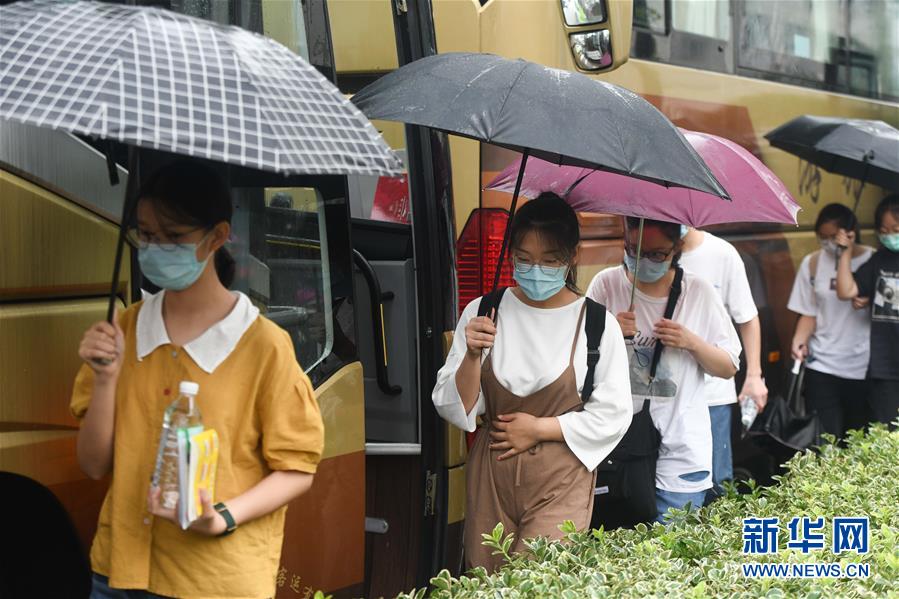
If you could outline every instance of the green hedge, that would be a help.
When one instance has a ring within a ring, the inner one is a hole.
[[[896,476],[899,459],[899,432],[888,432],[879,424],[867,434],[852,432],[846,448],[826,444],[817,455],[809,451],[794,457],[777,485],[762,490],[750,482],[750,492],[740,495],[731,486],[726,497],[693,514],[677,513],[671,526],[640,526],[635,530],[577,532],[565,524],[566,542],[529,541],[529,556],[513,556],[499,572],[489,576],[479,568],[458,579],[444,571],[431,580],[430,596],[438,599],[543,597],[579,599],[586,597],[754,597],[899,597],[899,481]],[[868,579],[768,579],[744,577],[740,565],[747,562],[828,563],[866,562],[871,569]],[[831,553],[831,522],[835,516],[866,516],[870,518],[870,550],[868,554],[844,553],[838,556]],[[776,555],[752,556],[742,554],[742,521],[743,517],[780,517],[779,551]],[[792,516],[825,517],[825,549],[804,553],[786,548],[786,524]],[[510,546],[499,527],[485,542],[503,553]],[[399,597],[419,599],[429,593],[424,588]]]

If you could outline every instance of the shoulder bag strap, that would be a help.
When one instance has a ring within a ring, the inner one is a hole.
[[[670,290],[667,303],[664,314],[664,319],[671,319],[682,290],[683,270],[679,265],[675,269],[675,275]],[[654,380],[662,352],[664,346],[662,342],[657,340],[654,350],[650,370],[650,383]]]
[[[587,369],[581,393],[582,402],[586,402],[592,394],[594,387],[595,370],[600,358],[600,352],[599,348],[606,324],[606,307],[589,298],[585,298],[586,306],[586,321],[585,325],[587,341]]]
[[[817,250],[811,254],[809,262],[809,277],[812,287],[814,287],[815,280],[817,271],[817,267],[820,255],[821,250]]]

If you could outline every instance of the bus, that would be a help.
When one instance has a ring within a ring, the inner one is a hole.
[[[460,310],[490,287],[511,197],[481,188],[517,156],[506,150],[416,127],[376,121],[377,129],[406,162],[406,176],[395,178],[319,176],[286,178],[222,167],[236,198],[231,248],[239,265],[235,286],[292,336],[299,361],[313,382],[326,426],[325,452],[311,492],[290,504],[282,560],[275,583],[278,598],[307,597],[320,588],[337,596],[386,596],[423,585],[443,567],[456,574],[462,569],[461,535],[465,512],[466,435],[440,420],[429,398]],[[899,126],[897,55],[899,17],[895,2],[793,2],[630,0],[127,0],[133,4],[151,4],[269,35],[304,57],[349,96],[399,66],[439,51],[489,52],[594,75],[639,92],[678,125],[727,137],[750,149],[780,176],[803,207],[798,228],[734,224],[718,231],[738,247],[750,273],[763,320],[766,375],[773,393],[787,357],[793,322],[784,305],[799,259],[816,245],[811,227],[819,205],[842,200],[856,208],[869,236],[873,206],[884,191],[825,173],[767,145],[763,133],[802,113],[881,119]],[[126,172],[119,166],[120,185],[110,186],[104,149],[90,140],[3,122],[0,131],[0,470],[24,475],[51,490],[69,514],[85,549],[89,546],[108,481],[90,481],[79,471],[75,457],[76,422],[67,411],[71,384],[78,366],[77,344],[87,325],[103,317]],[[578,270],[582,289],[598,270],[622,261],[622,219],[608,215],[581,214],[583,267]],[[139,300],[149,288],[131,252],[118,293],[123,306]],[[755,476],[765,471],[764,456],[748,455],[743,467]],[[140,152],[142,173],[167,157]]]

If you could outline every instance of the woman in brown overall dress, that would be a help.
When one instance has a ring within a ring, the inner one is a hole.
[[[588,526],[592,512],[596,466],[617,444],[631,422],[632,411],[625,345],[615,318],[608,316],[600,347],[600,360],[594,375],[594,390],[585,404],[579,395],[586,373],[585,301],[574,285],[579,232],[576,214],[562,199],[553,194],[544,194],[522,207],[512,222],[510,253],[517,287],[507,290],[493,315],[477,317],[480,298],[467,306],[460,319],[452,347],[432,395],[437,410],[446,420],[468,431],[475,430],[478,414],[483,418],[467,462],[467,499],[464,541],[467,565],[495,570],[503,560],[482,544],[481,534],[489,532],[500,522],[515,536],[512,552],[525,551],[524,540],[536,537],[561,538],[560,523],[570,519],[581,530]]]

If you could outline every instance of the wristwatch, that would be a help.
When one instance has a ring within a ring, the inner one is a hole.
[[[214,509],[223,517],[226,523],[226,530],[217,536],[222,537],[229,535],[234,532],[237,528],[236,522],[224,503],[220,502],[214,505]]]

